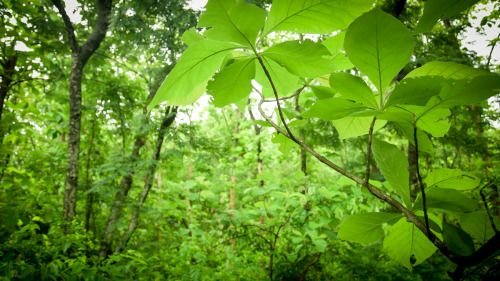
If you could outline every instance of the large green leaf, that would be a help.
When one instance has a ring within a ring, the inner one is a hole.
[[[209,0],[206,6],[206,10],[201,16],[198,23],[198,27],[213,27],[205,31],[204,35],[208,38],[212,39],[237,43],[251,47],[254,46],[258,33],[264,24],[265,20],[265,14],[263,10],[254,5],[246,4],[244,0]]]
[[[352,63],[362,72],[367,75],[376,86],[381,94],[385,88],[399,71],[404,67],[411,56],[414,44],[411,32],[397,19],[377,8],[356,19],[348,28],[345,38],[344,46],[348,56]]]
[[[402,198],[407,207],[411,207],[410,193],[409,188],[409,181],[408,162],[406,157],[402,151],[394,145],[388,143],[374,138],[372,146],[373,150],[373,155],[377,163],[377,165],[388,182],[398,193]]]
[[[470,7],[480,0],[426,0],[424,7],[424,13],[422,17],[418,23],[415,29],[416,33],[426,32],[430,32],[439,19],[445,19],[449,18]]]
[[[374,213],[360,213],[351,215],[340,225],[338,233],[339,238],[353,242],[362,243],[371,243],[376,242],[382,238],[385,234],[382,227],[385,222],[390,224],[398,220],[402,217],[402,214],[397,214],[373,212]]]
[[[443,107],[448,107],[448,108],[459,105],[466,105],[475,104],[483,101],[494,95],[500,93],[500,76],[496,75],[482,75],[469,80],[461,80],[457,81],[451,85],[445,84],[443,85],[442,90],[438,96],[435,96],[430,99],[426,106],[426,112],[430,111],[436,108]]]
[[[336,94],[334,90],[333,89],[329,87],[321,86],[310,85],[309,87],[310,87],[314,94],[318,99],[326,99],[331,98]]]
[[[310,109],[302,115],[309,118],[315,117],[327,120],[334,120],[343,118],[353,113],[368,109],[365,106],[352,102],[346,99],[340,98],[331,98],[327,99],[318,100]]]
[[[369,130],[373,117],[348,117],[332,121],[338,133],[341,140],[344,139],[355,137],[368,134]],[[387,122],[383,120],[376,120],[373,131],[375,132],[383,127]]]
[[[491,238],[493,237],[495,233],[493,228],[488,217],[487,213],[483,211],[479,211],[477,212],[465,213],[461,215],[460,220],[460,224],[464,231],[472,235],[479,243],[484,244]]]
[[[279,96],[285,96],[293,90],[297,89],[297,86],[299,81],[299,77],[294,75],[289,72],[283,67],[273,60],[262,56],[262,60],[265,66],[268,71],[275,86]],[[275,97],[270,83],[268,78],[260,65],[256,65],[256,75],[255,79],[262,87],[262,93],[268,98]]]
[[[233,63],[222,70],[214,76],[214,80],[209,82],[207,88],[207,93],[214,97],[214,105],[218,107],[222,107],[229,104],[237,102],[248,96],[252,90],[251,80],[255,77],[255,58],[249,58]]]
[[[376,108],[378,107],[377,102],[372,91],[369,87],[359,76],[355,76],[351,74],[342,72],[340,73],[332,73],[329,80],[330,82],[330,86],[337,92],[342,95],[343,98],[355,101],[364,105],[368,107]]]
[[[331,62],[322,56],[331,55],[327,48],[320,43],[316,43],[310,40],[306,40],[302,43],[296,39],[295,41],[289,41],[274,45],[266,50],[261,54],[266,57],[271,58],[283,66],[293,74],[298,76],[312,78],[318,77],[333,71],[333,66]]]
[[[414,105],[425,106],[428,101],[431,97],[440,94],[441,86],[444,81],[442,77],[429,76],[431,77],[419,77],[407,79],[404,79],[398,84],[396,86],[385,103],[385,107],[400,104],[407,104]]]
[[[194,43],[185,50],[177,64],[167,77],[148,106],[148,111],[156,105],[164,101],[168,101],[169,105],[187,105],[196,101],[205,91],[206,84],[210,78],[220,66],[226,54],[239,46],[229,43],[205,39]]]
[[[461,256],[468,256],[475,252],[474,244],[470,235],[461,229],[451,224],[443,222],[443,231],[442,231],[444,242],[452,251]]]
[[[300,33],[314,33],[323,34],[346,28],[351,22],[364,12],[371,8],[374,2],[373,0],[353,0],[349,1],[339,0],[274,0],[264,28],[263,35],[266,35],[272,31],[290,31]]]
[[[424,181],[429,189],[434,186],[444,188],[449,188],[459,190],[464,190],[476,188],[480,184],[480,180],[476,177],[470,173],[464,172],[458,169],[454,169],[442,168],[430,172]]]
[[[403,80],[423,76],[439,76],[446,79],[453,79],[457,80],[464,79],[470,79],[474,78],[478,76],[487,75],[491,75],[491,73],[485,70],[481,69],[474,68],[466,65],[449,62],[435,61],[426,64],[421,67],[414,70],[409,73]]]
[[[384,239],[383,246],[387,251],[390,256],[409,269],[421,263],[431,256],[437,249],[421,231],[414,224],[407,222],[405,218],[401,218],[393,227],[389,235]],[[412,265],[411,259],[412,255],[415,261]]]
[[[474,200],[467,197],[460,192],[454,189],[449,189],[434,187],[425,191],[426,197],[426,204],[427,208],[433,208],[446,210],[458,212],[470,212],[476,210],[478,203]],[[414,205],[414,209],[422,209],[422,196],[419,196],[416,201]]]

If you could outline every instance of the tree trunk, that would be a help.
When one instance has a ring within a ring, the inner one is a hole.
[[[0,75],[2,81],[0,85],[0,122],[1,124],[4,103],[7,97],[8,92],[10,89],[11,84],[13,80],[13,77],[18,58],[18,57],[14,55],[7,58],[4,59],[6,60],[1,63],[4,72]]]
[[[63,217],[70,222],[76,214],[76,207],[78,184],[80,141],[81,113],[81,105],[82,99],[81,86],[83,70],[88,60],[99,47],[101,42],[104,40],[109,24],[109,17],[111,13],[112,4],[112,0],[98,0],[98,14],[96,24],[91,34],[85,43],[81,46],[78,44],[73,26],[60,0],[51,0],[56,7],[61,15],[65,25],[72,54],[72,62],[70,75],[69,88],[70,107],[68,137],[68,149],[65,188],[63,210]]]
[[[128,229],[124,237],[115,249],[113,253],[120,253],[126,245],[130,239],[133,233],[138,226],[139,220],[140,209],[144,203],[147,197],[152,186],[157,165],[159,159],[164,138],[166,132],[175,119],[177,112],[177,108],[174,107],[170,112],[170,108],[168,108],[166,114],[161,123],[153,157],[153,161],[149,168],[145,184],[139,196],[139,198],[136,204],[135,209],[129,223]]]

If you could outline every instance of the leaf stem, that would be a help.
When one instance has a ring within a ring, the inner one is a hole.
[[[484,194],[484,190],[485,188],[490,186],[493,184],[493,180],[492,180],[489,182],[480,189],[480,195],[481,197],[489,218],[490,223],[496,235],[498,232],[491,213],[487,203],[486,201],[486,197]]]
[[[429,237],[430,233],[429,223],[428,219],[428,215],[427,211],[425,190],[419,167],[419,155],[418,142],[417,131],[418,133],[417,127],[415,122],[414,127],[414,133],[415,151],[416,173],[419,185],[421,190],[422,198],[423,209],[425,222],[426,232],[426,236]]]
[[[375,116],[370,126],[368,137],[367,151],[366,170],[366,177],[365,181],[368,186],[369,182],[371,170],[370,168],[371,154],[371,147],[372,143],[373,131],[376,120],[376,116]]]

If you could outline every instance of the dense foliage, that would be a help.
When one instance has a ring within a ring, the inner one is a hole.
[[[470,24],[470,13],[480,7],[477,0],[378,1],[296,0],[209,0],[202,14],[186,8],[184,0],[79,1],[80,22],[70,19],[60,0],[23,2],[6,0],[0,3],[1,25],[0,206],[0,278],[7,280],[436,280],[494,280],[500,276],[499,194],[500,144],[497,120],[500,79],[495,59],[480,57],[460,44],[460,36]],[[497,11],[482,20],[479,30],[498,23]],[[495,12],[500,4],[482,0]],[[210,101],[195,102],[206,93]]]

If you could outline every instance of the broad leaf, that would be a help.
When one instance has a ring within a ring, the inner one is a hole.
[[[179,61],[167,77],[148,106],[149,111],[156,105],[164,101],[168,101],[169,105],[187,105],[196,101],[205,91],[206,84],[210,78],[220,66],[226,54],[238,46],[233,44],[205,39],[194,43],[190,47],[184,51]]]
[[[325,239],[312,239],[312,241],[315,245],[318,252],[323,253],[328,245],[328,244]]]
[[[400,214],[396,214],[373,212],[375,213],[360,213],[351,215],[340,225],[338,233],[339,238],[353,242],[362,243],[371,243],[379,241],[385,234],[382,227],[385,222],[391,224],[400,219],[403,216]]]
[[[248,96],[252,90],[251,80],[255,77],[255,62],[254,57],[236,62],[230,65],[222,70],[214,76],[214,80],[209,82],[207,88],[207,93],[214,97],[214,105],[218,107],[222,107],[229,104],[237,102]]]
[[[383,246],[387,251],[390,256],[409,269],[421,263],[431,256],[437,249],[419,229],[414,224],[407,222],[405,218],[401,218],[393,227],[389,235],[384,239]],[[412,255],[416,262],[411,262]]]
[[[488,217],[487,213],[483,211],[479,211],[477,212],[465,213],[461,215],[460,220],[460,224],[464,231],[472,235],[479,243],[484,244],[491,238],[493,237],[495,233],[493,228]]]
[[[331,98],[335,95],[335,91],[332,88],[323,86],[317,86],[311,85],[313,86],[309,86],[313,92],[315,96],[319,99],[326,99]]]
[[[470,235],[461,229],[451,224],[443,222],[443,235],[444,243],[455,253],[461,256],[468,256],[475,252],[474,244]]]
[[[264,24],[265,20],[265,14],[263,10],[256,6],[247,4],[242,0],[209,0],[205,7],[206,11],[201,15],[198,23],[198,27],[213,27],[205,31],[204,35],[208,38],[216,40],[238,43],[250,47],[254,46],[258,33]]]
[[[472,174],[456,169],[441,168],[430,172],[424,181],[429,189],[434,186],[444,188],[449,188],[459,190],[464,190],[476,188],[480,184],[480,180]]]
[[[453,189],[447,189],[436,187],[434,187],[425,191],[426,197],[426,204],[427,208],[431,208],[440,209],[458,212],[470,212],[476,210],[478,203],[474,200],[469,198],[458,191]],[[422,209],[422,197],[420,194],[414,205],[414,209]]]
[[[362,72],[367,75],[376,86],[381,94],[385,88],[399,71],[405,66],[411,55],[413,50],[413,38],[410,31],[398,20],[378,8],[376,8],[371,11],[357,18],[349,27],[346,34],[344,46],[348,56],[352,63]]]
[[[294,75],[289,72],[283,67],[273,60],[265,57],[262,57],[263,62],[270,75],[279,96],[285,96],[293,90],[297,89],[297,86],[299,81],[299,77]],[[274,94],[270,83],[268,78],[260,65],[256,65],[256,75],[255,79],[262,87],[262,92],[266,98],[273,98]]]
[[[190,45],[198,41],[205,39],[205,38],[202,34],[198,33],[194,27],[187,30],[185,31],[182,36],[182,40],[186,45]]]
[[[372,91],[369,87],[360,77],[347,73],[332,73],[330,76],[330,86],[344,98],[355,101],[364,105],[368,107],[377,108],[378,106],[377,102]]]
[[[385,103],[385,107],[387,107],[398,104],[407,104],[414,105],[425,106],[428,101],[431,97],[439,94],[441,90],[441,86],[444,81],[445,80],[441,77],[430,76],[432,77],[418,77],[414,78],[404,79],[398,84],[396,86]]]
[[[346,99],[340,98],[331,98],[327,99],[319,100],[311,107],[311,109],[303,114],[303,116],[308,118],[315,117],[327,120],[334,120],[346,117],[353,113],[361,111],[367,109],[365,106],[357,104]]]
[[[424,7],[424,13],[422,17],[418,23],[415,29],[416,33],[426,32],[430,32],[439,19],[445,19],[449,18],[470,7],[480,0],[426,0]]]
[[[293,41],[289,41],[274,45],[263,52],[262,55],[274,60],[283,66],[293,74],[302,77],[315,78],[331,72],[333,71],[333,66],[330,61],[323,57],[330,54],[326,47],[319,43],[316,43],[310,40],[306,40],[301,43],[297,40]]]
[[[269,14],[264,27],[263,36],[273,31],[290,31],[300,33],[314,33],[323,34],[346,28],[351,22],[364,12],[371,8],[374,0],[353,0],[348,2],[341,0],[274,0]]]
[[[372,143],[373,155],[377,163],[377,165],[386,179],[392,187],[396,190],[403,200],[407,207],[411,207],[411,204],[409,188],[409,181],[408,162],[404,153],[394,145],[388,143],[374,138]]]
[[[479,76],[486,75],[491,75],[491,73],[485,70],[481,69],[477,69],[466,65],[449,62],[434,61],[426,64],[421,67],[414,70],[409,73],[403,80],[423,76],[439,76],[446,79],[453,79],[457,80],[464,79],[471,79]]]
[[[368,134],[369,130],[373,117],[348,117],[332,121],[338,133],[341,140],[344,139],[355,137],[363,135]],[[387,122],[383,120],[376,120],[373,131],[375,132],[383,127]]]

